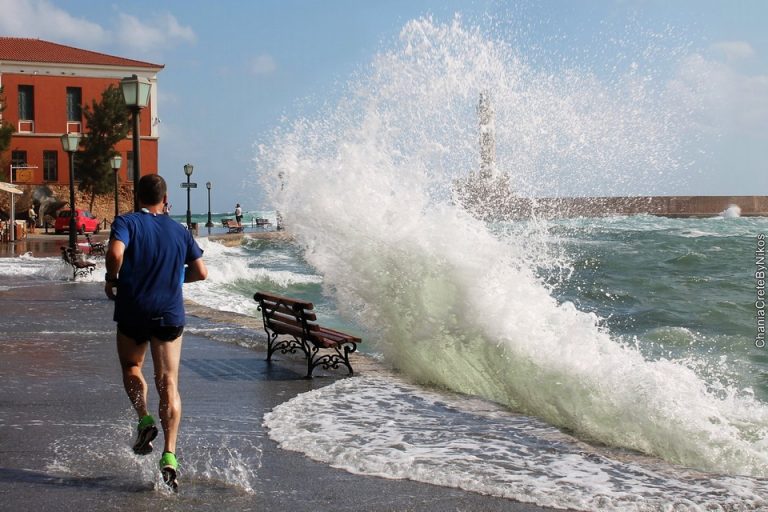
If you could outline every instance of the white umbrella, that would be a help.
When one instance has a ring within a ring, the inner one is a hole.
[[[9,236],[12,243],[15,239],[15,195],[19,194],[23,194],[23,190],[10,183],[0,182],[0,190],[7,192],[11,194],[10,221]]]

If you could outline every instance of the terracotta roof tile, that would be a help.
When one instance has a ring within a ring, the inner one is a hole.
[[[94,65],[148,68],[163,68],[164,65],[156,64],[109,55],[58,44],[38,39],[5,37],[0,37],[0,61],[11,61],[66,64]]]

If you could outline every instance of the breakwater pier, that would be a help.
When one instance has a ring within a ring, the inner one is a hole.
[[[574,197],[530,199],[526,198],[515,198],[513,209],[517,217],[528,217],[534,212],[540,215],[558,217],[595,217],[617,215],[631,215],[646,214],[669,217],[710,217],[722,214],[730,209],[740,216],[768,216],[768,196],[616,196],[612,197]]]

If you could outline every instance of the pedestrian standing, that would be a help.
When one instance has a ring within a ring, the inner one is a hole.
[[[238,202],[236,205],[235,211],[235,215],[236,221],[239,227],[241,224],[242,218],[243,218],[241,206]]]
[[[30,205],[28,213],[28,226],[31,233],[34,233],[36,225],[36,221],[37,215],[34,209],[34,205]]]

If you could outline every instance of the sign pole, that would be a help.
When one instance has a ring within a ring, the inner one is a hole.
[[[188,174],[186,183],[181,182],[181,188],[187,188],[187,210],[186,215],[187,225],[187,229],[191,229],[191,220],[190,197],[190,189],[197,188],[197,183],[190,182],[190,177]]]

